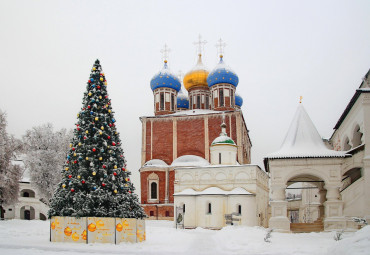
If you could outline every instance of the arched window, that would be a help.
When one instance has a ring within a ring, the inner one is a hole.
[[[30,196],[28,192],[24,192],[23,195],[23,197],[29,197]]]
[[[242,210],[241,209],[241,205],[238,205],[237,210],[238,208],[238,214],[241,215]]]
[[[151,194],[150,198],[153,199],[158,199],[157,188],[158,186],[156,182],[151,182],[150,188]]]
[[[207,209],[207,214],[211,214],[212,212],[212,207],[211,203],[208,203],[208,209],[207,207],[208,211]]]
[[[160,110],[164,110],[164,93],[160,93]]]
[[[351,149],[351,145],[349,144],[349,140],[347,136],[344,141],[343,150],[346,151],[350,150]]]
[[[183,213],[185,213],[185,204],[183,204]]]
[[[222,88],[219,90],[220,97],[219,95],[219,104],[220,108],[222,106],[224,106],[224,92]]]

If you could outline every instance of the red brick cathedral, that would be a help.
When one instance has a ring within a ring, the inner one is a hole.
[[[251,142],[241,109],[243,99],[235,92],[239,82],[238,76],[225,63],[221,54],[219,63],[210,73],[202,62],[202,56],[199,52],[197,64],[184,76],[183,84],[188,93],[188,96],[181,90],[182,84],[179,78],[169,70],[167,60],[165,60],[163,69],[153,77],[150,83],[154,98],[154,116],[144,116],[140,118],[142,125],[142,150],[140,174],[141,182],[141,201],[147,215],[153,219],[172,219],[174,214],[173,201],[174,185],[176,181],[174,170],[177,166],[194,166],[194,161],[201,162],[205,160],[210,161],[210,146],[213,140],[220,135],[220,124],[225,121],[227,128],[227,134],[237,143],[237,159],[240,164],[249,164],[251,157]]]

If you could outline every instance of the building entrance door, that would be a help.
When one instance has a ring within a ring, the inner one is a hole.
[[[30,220],[30,210],[25,210],[24,213],[24,219],[26,220]]]

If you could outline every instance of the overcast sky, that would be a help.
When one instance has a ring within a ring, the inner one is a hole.
[[[49,122],[56,128],[74,128],[92,65],[96,59],[100,60],[108,81],[108,89],[129,168],[132,172],[136,187],[139,188],[137,171],[140,167],[141,133],[140,116],[153,115],[153,96],[150,86],[151,77],[162,68],[163,63],[160,51],[166,43],[171,50],[169,61],[170,69],[176,73],[180,70],[185,74],[196,64],[196,53],[193,42],[197,40],[199,33],[208,42],[205,46],[203,62],[211,71],[218,61],[215,44],[220,37],[226,42],[224,61],[240,76],[237,91],[244,99],[243,112],[252,142],[252,163],[262,166],[262,157],[279,149],[299,102],[299,96],[303,96],[303,104],[322,137],[330,137],[336,123],[370,66],[370,1],[215,1],[111,1],[32,1],[0,0],[0,108],[8,114],[8,132],[19,138],[30,128]]]

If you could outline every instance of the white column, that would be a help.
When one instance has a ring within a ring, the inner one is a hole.
[[[346,223],[345,219],[343,215],[343,203],[341,200],[340,194],[339,190],[341,186],[341,183],[337,182],[339,183],[331,184],[325,184],[325,188],[327,191],[326,197],[327,201],[324,204],[325,208],[325,212],[324,227],[325,231],[340,229],[346,229]]]
[[[286,188],[286,184],[272,184],[271,187],[271,193],[272,201],[270,202],[271,206],[271,217],[269,221],[269,228],[272,228],[277,231],[282,232],[286,232],[290,231],[290,222],[287,216],[287,207],[288,203],[286,200],[285,192]]]

